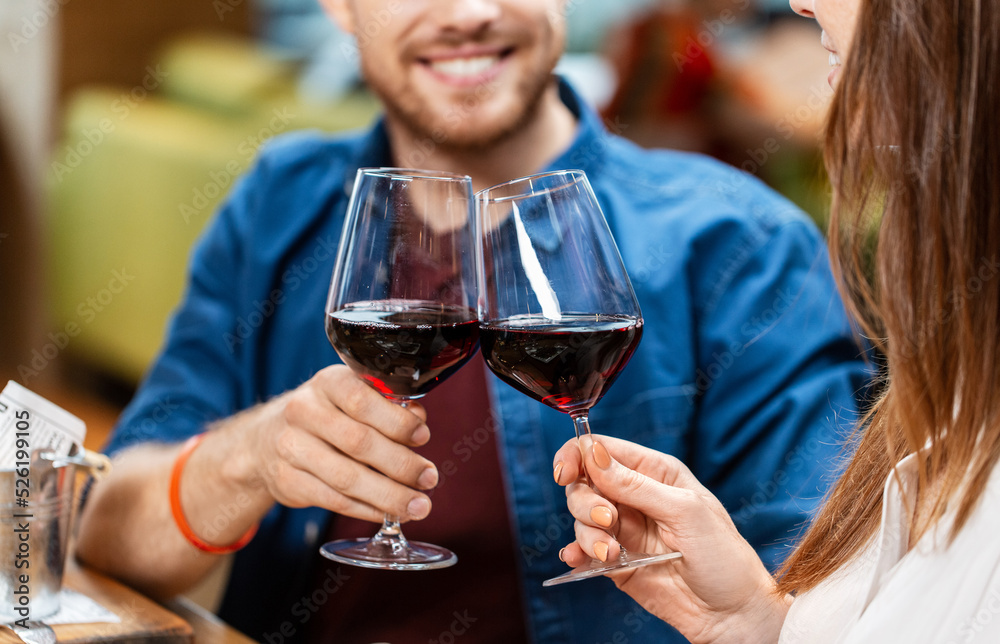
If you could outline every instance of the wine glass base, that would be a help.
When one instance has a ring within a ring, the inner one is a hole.
[[[641,567],[680,558],[683,554],[679,552],[673,552],[655,555],[640,553],[623,552],[616,561],[602,562],[598,560],[594,560],[567,573],[547,580],[542,583],[543,587],[547,587],[581,580],[606,574],[613,571]]]
[[[408,541],[406,547],[391,547],[375,540],[362,538],[340,540],[324,544],[320,549],[320,553],[327,558],[345,564],[366,568],[390,570],[428,570],[449,567],[457,563],[457,556],[448,549],[422,542]]]

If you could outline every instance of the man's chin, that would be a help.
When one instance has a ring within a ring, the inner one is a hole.
[[[439,144],[441,149],[453,152],[460,152],[477,151],[490,148],[506,141],[518,131],[520,121],[511,124],[486,128],[467,127],[457,131],[448,132],[444,137],[439,137]]]
[[[466,151],[474,151],[498,145],[513,136],[521,127],[524,121],[525,111],[523,107],[516,114],[509,111],[500,118],[495,114],[486,115],[471,112],[456,117],[454,112],[445,112],[446,117],[427,119],[396,114],[392,117],[395,124],[408,130],[413,138],[418,141],[426,141],[428,145],[438,150],[458,153]]]
[[[423,96],[407,105],[381,99],[394,125],[408,131],[416,141],[426,141],[436,150],[457,153],[469,151],[480,151],[505,142],[518,133],[538,112],[545,90],[554,83],[554,77],[547,75],[544,80],[515,88],[507,87],[494,87],[464,98]]]

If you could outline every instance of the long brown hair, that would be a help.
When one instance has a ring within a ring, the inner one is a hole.
[[[779,574],[781,591],[807,591],[860,553],[880,527],[883,484],[901,457],[917,453],[920,498],[910,527],[914,542],[951,508],[957,511],[951,537],[967,522],[1000,455],[1000,141],[1000,9],[990,0],[862,0],[855,36],[828,117],[825,156],[833,191],[830,234],[831,258],[847,302],[866,333],[887,357],[887,367],[883,392],[857,430],[856,453],[803,540]],[[878,230],[871,275],[865,275],[867,230],[874,225]]]

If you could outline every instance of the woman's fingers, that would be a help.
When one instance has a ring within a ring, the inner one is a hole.
[[[579,543],[573,542],[560,551],[560,559],[571,567],[577,567],[583,565],[592,560],[592,557],[583,550]]]
[[[583,482],[576,482],[567,487],[567,503],[570,513],[579,521],[587,525],[605,530],[609,529],[618,522],[618,512],[614,505],[606,499],[598,494]]]
[[[606,445],[610,444],[614,450],[621,446],[603,436],[596,438],[586,451],[584,463],[594,485],[606,498],[615,503],[622,503],[641,512],[652,519],[669,523],[672,517],[690,517],[699,505],[705,505],[702,496],[704,488],[676,458],[646,450],[629,449],[624,452],[634,459],[637,469],[633,469],[618,461]],[[623,441],[616,442],[631,445]]]
[[[572,567],[578,567],[594,560],[605,562],[612,562],[618,558],[621,549],[618,541],[604,531],[576,522],[574,527],[576,540],[568,545],[560,551],[559,558]]]
[[[578,520],[574,526],[576,541],[588,558],[595,559],[603,562],[616,561],[620,552],[620,543],[605,530],[585,524]]]
[[[593,454],[597,442],[601,447],[596,448],[600,466],[606,466],[612,461],[616,461],[630,469],[638,471],[659,482],[669,485],[700,490],[704,489],[687,467],[677,458],[632,442],[604,435],[593,435],[567,441],[556,453],[553,464],[553,477],[559,485],[567,485],[582,477],[584,457]]]
[[[677,529],[683,535],[711,535],[720,529],[718,512],[725,513],[721,506],[678,459],[629,442],[604,436],[587,437],[566,443],[557,453],[553,475],[559,483],[567,486],[567,507],[575,519],[576,543],[561,555],[570,566],[577,566],[589,559],[613,562],[620,552],[619,542],[611,534],[620,536],[633,547],[656,553],[665,548],[676,549]],[[665,534],[672,534],[670,545],[662,542]]]
[[[591,544],[585,549],[581,546],[581,541],[574,541],[561,551],[560,558],[568,565],[574,568],[585,565],[595,560],[603,562],[614,562],[620,552],[620,548],[615,540],[604,533],[603,538],[599,536],[585,543]]]
[[[557,452],[554,458],[553,469],[553,478],[558,485],[567,485],[581,478],[581,465],[583,457],[578,441],[575,439],[571,439],[564,444]]]

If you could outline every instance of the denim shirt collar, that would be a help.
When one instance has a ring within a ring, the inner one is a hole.
[[[581,170],[589,175],[597,173],[603,164],[605,155],[601,154],[607,143],[607,132],[601,117],[576,91],[564,78],[558,76],[559,94],[562,101],[576,118],[578,123],[576,135],[571,145],[561,154],[548,164],[545,170]]]
[[[589,106],[570,84],[562,76],[555,76],[558,87],[559,97],[577,120],[577,132],[570,146],[548,164],[542,171],[561,169],[571,169],[582,170],[589,175],[600,168],[603,160],[601,152],[606,142],[607,133],[600,116],[593,108]],[[393,165],[391,149],[384,115],[378,119],[367,137],[363,137],[353,160],[345,166],[343,182],[345,194],[350,195],[358,169],[364,167],[380,167]],[[534,171],[528,171],[524,174],[530,174]]]

